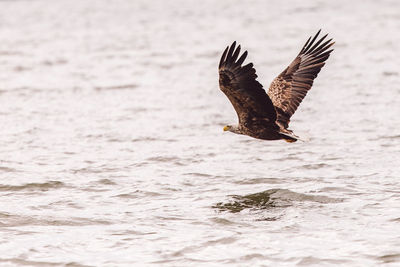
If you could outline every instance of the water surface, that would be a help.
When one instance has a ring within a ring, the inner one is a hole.
[[[398,266],[400,262],[400,192],[399,188],[400,120],[399,57],[400,5],[398,1],[307,1],[163,1],[21,1],[0,1],[0,125],[0,266],[109,266],[158,265],[181,266],[296,266]],[[218,88],[217,65],[223,49],[236,39],[249,53],[248,60],[253,62],[264,88],[290,63],[308,37],[321,28],[336,41],[335,50],[291,121],[291,130],[310,141],[293,143],[264,141],[222,132],[222,126],[236,122],[236,115],[228,100]]]

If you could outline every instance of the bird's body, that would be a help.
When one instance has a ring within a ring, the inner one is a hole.
[[[293,139],[293,143],[296,139],[296,137],[292,135],[291,131],[280,128],[276,123],[272,123],[268,121],[254,119],[254,120],[247,122],[243,125],[233,126],[225,126],[224,129],[226,131],[230,131],[239,134],[247,135],[256,138],[266,140],[274,140],[285,139],[289,141]]]
[[[316,41],[320,31],[311,39],[310,37],[294,61],[279,75],[275,78],[271,84],[267,94],[260,83],[256,80],[257,76],[252,63],[242,66],[242,64],[247,56],[247,50],[239,58],[240,50],[240,45],[235,50],[236,42],[226,48],[221,58],[219,66],[219,82],[220,88],[229,99],[237,113],[239,121],[237,126],[226,125],[223,130],[246,135],[256,138],[266,140],[276,140],[283,139],[289,142],[294,142],[299,139],[288,128],[290,117],[292,116],[312,85],[314,80],[321,69],[324,65],[332,50],[327,50],[334,44],[329,40],[322,43],[327,35]]]

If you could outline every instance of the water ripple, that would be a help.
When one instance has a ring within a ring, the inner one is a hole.
[[[57,189],[62,188],[67,186],[62,182],[58,181],[48,181],[50,182],[40,183],[29,183],[21,185],[1,185],[0,183],[0,191],[20,191],[24,190],[35,191],[47,191],[53,189]]]
[[[239,212],[245,209],[259,210],[271,208],[282,207],[287,207],[293,205],[294,202],[301,202],[308,201],[321,203],[325,204],[330,203],[335,203],[342,202],[342,199],[333,198],[325,196],[315,195],[310,195],[299,193],[294,192],[287,189],[270,189],[265,191],[257,193],[242,196],[238,195],[229,196],[233,199],[231,201],[226,203],[220,202],[212,207],[222,211]]]
[[[109,225],[113,223],[113,222],[107,220],[87,218],[73,217],[67,219],[65,218],[50,218],[39,216],[32,216],[22,215],[7,213],[0,213],[1,220],[0,225],[2,227],[8,227],[31,226],[33,225],[38,226],[75,226],[98,225]]]
[[[0,258],[0,263],[8,264],[12,264],[18,266],[31,266],[56,267],[92,267],[95,265],[86,265],[75,262],[59,262],[39,261],[27,260],[19,258]]]

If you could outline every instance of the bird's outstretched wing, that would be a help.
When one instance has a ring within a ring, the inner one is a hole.
[[[236,43],[235,41],[232,45],[227,47],[222,55],[219,65],[219,84],[220,88],[228,98],[232,104],[239,118],[239,123],[244,123],[250,118],[266,119],[273,123],[276,119],[276,112],[271,100],[260,83],[256,80],[257,76],[252,63],[242,66],[243,63],[247,56],[247,50],[239,57],[240,51],[240,44],[235,50]]]
[[[298,55],[288,67],[277,77],[273,81],[268,91],[268,94],[272,101],[277,113],[277,122],[285,128],[287,128],[291,117],[295,112],[297,108],[305,96],[312,86],[314,79],[315,79],[328,58],[333,49],[327,50],[335,43],[330,39],[324,42],[322,42],[326,39],[327,35],[324,36],[317,41],[316,40],[321,30],[319,30],[315,36],[308,39]]]

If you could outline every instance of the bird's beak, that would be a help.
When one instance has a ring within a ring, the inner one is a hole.
[[[224,126],[223,131],[228,131],[229,130],[229,126]]]

